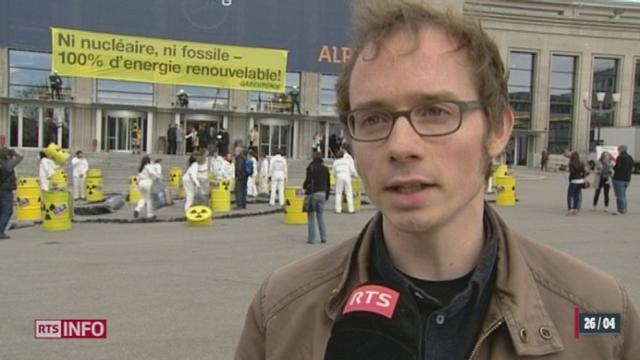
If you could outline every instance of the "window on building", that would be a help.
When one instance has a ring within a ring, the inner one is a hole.
[[[571,149],[573,123],[574,119],[575,107],[574,101],[575,97],[576,61],[576,56],[558,55],[552,55],[550,86],[550,106],[548,124],[548,151],[551,153],[561,154],[566,149]]]
[[[616,92],[617,87],[618,65],[618,59],[610,58],[601,58],[597,57],[594,59],[593,72],[593,79],[591,104],[593,108],[599,108],[601,105],[603,110],[608,110],[612,108],[613,103],[612,94]],[[600,139],[599,128],[603,126],[613,126],[615,117],[615,110],[606,114],[599,114],[591,112],[590,151],[595,151],[596,144]],[[597,92],[605,92],[606,94],[604,101],[600,105],[597,99]]]
[[[640,126],[640,60],[637,60],[635,65],[634,94],[633,101],[632,122],[632,126]]]
[[[319,107],[319,112],[321,115],[336,114],[336,110],[337,96],[335,88],[336,83],[338,79],[338,75],[321,74],[320,77]]]
[[[49,99],[51,95],[49,80],[49,76],[51,73],[51,53],[34,52],[15,50],[9,50],[9,96],[16,98],[41,99]],[[71,80],[67,77],[61,77],[62,81],[62,87],[61,92],[63,96],[70,94]]]
[[[535,60],[536,54],[525,52],[510,52],[510,63],[508,87],[509,91],[509,97],[510,103],[515,112],[515,127],[522,129],[531,129],[531,118],[533,95],[534,76],[535,66]]]
[[[153,105],[153,84],[147,83],[125,81],[103,80],[97,80],[97,102],[100,103],[121,104],[130,105],[144,105],[149,106]]]
[[[224,110],[228,109],[229,105],[229,89],[193,86],[178,86],[177,88],[185,91],[189,97],[189,108],[203,109]]]
[[[297,87],[298,93],[298,99],[301,103],[302,94],[301,89],[301,73],[297,72],[287,72],[286,88],[284,94],[279,93],[259,92],[250,92],[250,110],[260,112],[289,112],[292,106],[290,93],[294,86]]]

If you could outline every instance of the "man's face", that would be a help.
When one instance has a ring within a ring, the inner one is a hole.
[[[364,142],[352,141],[354,156],[370,198],[385,217],[385,222],[404,232],[421,232],[443,226],[463,213],[469,203],[481,204],[484,193],[484,173],[487,163],[487,151],[491,157],[499,154],[506,141],[487,135],[486,118],[482,109],[464,112],[461,128],[457,131],[445,136],[428,138],[418,135],[405,117],[398,118],[389,137],[385,140],[374,142]],[[471,69],[463,51],[454,51],[456,45],[438,29],[427,27],[420,32],[418,48],[412,51],[412,38],[402,33],[396,33],[386,40],[375,58],[370,58],[371,52],[366,49],[359,57],[353,71],[350,84],[350,101],[352,109],[383,107],[392,110],[406,110],[424,101],[424,98],[447,99],[466,101],[479,100]],[[369,60],[363,61],[363,55]]]

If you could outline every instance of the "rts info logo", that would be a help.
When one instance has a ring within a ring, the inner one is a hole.
[[[85,319],[63,319],[61,320],[35,320],[34,325],[34,335],[36,339],[107,339],[107,320]]]

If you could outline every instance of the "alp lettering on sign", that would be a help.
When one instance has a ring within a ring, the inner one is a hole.
[[[341,46],[343,47],[323,45],[321,49],[319,54],[318,61],[320,63],[324,62],[329,63],[334,63],[339,64],[346,63],[350,58],[352,54],[352,48]]]
[[[370,312],[384,316],[391,319],[395,310],[399,297],[399,293],[392,289],[377,285],[365,285],[355,290],[351,295],[343,310],[343,314],[357,311]]]
[[[61,320],[35,320],[34,327],[34,334],[36,339],[107,339],[107,320],[83,319],[63,319]]]

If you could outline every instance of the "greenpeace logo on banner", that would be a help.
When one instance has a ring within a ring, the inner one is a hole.
[[[351,295],[343,311],[343,315],[355,311],[359,311],[375,313],[391,319],[397,304],[399,297],[399,293],[392,289],[386,287],[375,285],[366,285],[355,290]]]
[[[62,319],[60,320],[35,320],[34,325],[34,335],[36,339],[107,339],[107,319]]]

